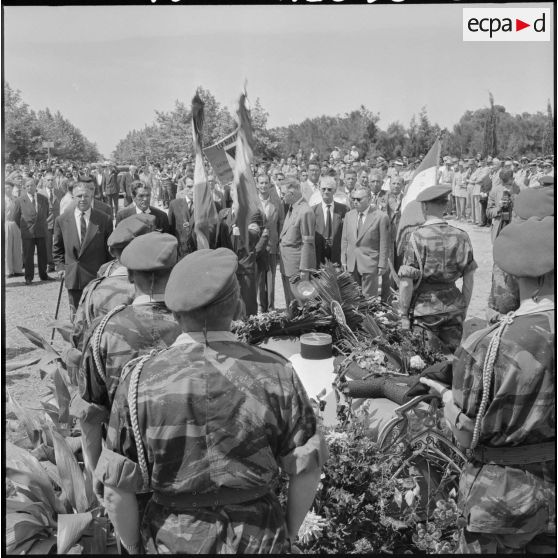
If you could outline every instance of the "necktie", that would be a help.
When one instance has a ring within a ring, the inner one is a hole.
[[[85,213],[81,211],[80,222],[80,233],[81,238],[80,239],[80,247],[83,243],[86,235],[87,226],[85,218]]]
[[[33,194],[32,198],[33,202],[33,205],[36,212],[37,210],[37,203],[36,196]]]
[[[331,204],[327,204],[326,209],[327,216],[326,223],[326,238],[331,239],[332,233],[332,227],[331,208]]]
[[[358,235],[363,221],[364,213],[359,213],[357,224],[357,237]]]
[[[289,218],[292,214],[292,205],[289,206],[288,214]]]

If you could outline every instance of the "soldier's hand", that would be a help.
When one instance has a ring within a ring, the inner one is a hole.
[[[430,387],[434,392],[438,394],[445,404],[448,404],[449,402],[453,402],[453,395],[452,390],[445,385],[441,383],[431,379],[427,378],[420,378],[420,382]]]

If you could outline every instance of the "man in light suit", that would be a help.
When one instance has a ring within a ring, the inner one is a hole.
[[[352,273],[355,280],[362,288],[363,296],[378,296],[379,277],[385,273],[388,267],[388,261],[390,246],[390,226],[387,214],[370,205],[370,195],[368,189],[354,189],[352,196],[354,209],[347,213],[343,225],[341,245],[341,263],[344,269]]]
[[[36,184],[34,179],[30,178],[25,182],[24,189],[19,198],[15,200],[13,219],[18,226],[21,233],[26,285],[31,285],[34,275],[34,260],[35,246],[37,250],[38,272],[41,280],[45,281],[52,280],[47,274],[47,251],[46,240],[48,235],[47,222],[49,211],[49,203],[47,198],[36,192]]]
[[[143,213],[151,214],[155,216],[155,229],[165,233],[171,234],[168,218],[166,213],[150,205],[151,195],[151,189],[140,181],[138,180],[131,185],[131,195],[134,203],[120,210],[116,216],[116,226],[123,219],[132,215]]]
[[[70,304],[71,317],[72,321],[83,290],[90,281],[96,277],[98,269],[106,262],[110,261],[112,257],[108,250],[107,240],[113,229],[112,221],[109,216],[102,212],[91,208],[92,196],[87,184],[79,183],[73,188],[73,196],[76,203],[55,220],[54,231],[53,256],[60,279],[64,276]]]
[[[341,264],[341,241],[343,222],[348,209],[345,203],[334,202],[334,194],[336,190],[336,183],[335,178],[329,176],[321,178],[320,185],[320,190],[322,198],[322,202],[313,206],[316,221],[315,232],[316,265],[318,266],[328,260],[335,264]]]
[[[283,204],[277,195],[271,195],[276,193],[274,188],[270,183],[270,178],[264,174],[258,176],[257,183],[257,187],[260,199],[264,210],[265,224],[264,235],[267,230],[268,240],[265,257],[257,259],[257,275],[259,303],[259,311],[264,312],[274,309],[274,294],[276,271],[279,254],[279,236],[284,220]]]
[[[315,215],[302,195],[300,182],[290,177],[283,180],[282,189],[284,196],[283,200],[289,207],[285,218],[280,236],[281,271],[286,302],[288,307],[294,296],[291,286],[301,279],[308,280],[310,275],[308,270],[316,268],[315,240]]]

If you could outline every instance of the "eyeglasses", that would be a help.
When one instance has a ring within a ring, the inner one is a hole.
[[[331,192],[335,190],[332,188],[321,188],[321,191],[324,192]]]
[[[366,197],[351,197],[351,200],[357,202],[359,202],[363,200],[364,199],[366,199]]]

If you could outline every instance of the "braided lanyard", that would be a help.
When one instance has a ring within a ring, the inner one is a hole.
[[[93,335],[92,344],[92,352],[97,371],[102,380],[106,383],[106,375],[100,352],[101,339],[106,325],[111,317],[127,306],[125,304],[121,304],[112,309],[102,320],[95,330]]]
[[[149,359],[157,353],[156,349],[140,358],[134,367],[130,381],[128,393],[128,399],[132,431],[136,446],[138,461],[140,468],[145,490],[149,491],[150,479],[144,447],[139,427],[138,412],[138,407],[137,403],[139,379],[144,365]]]
[[[501,338],[507,326],[512,323],[515,316],[515,312],[510,312],[501,319],[499,327],[491,339],[488,347],[483,366],[482,381],[482,395],[481,402],[475,420],[472,441],[470,449],[474,449],[478,443],[480,435],[481,424],[488,405],[491,385],[493,375],[494,363],[499,349]]]

